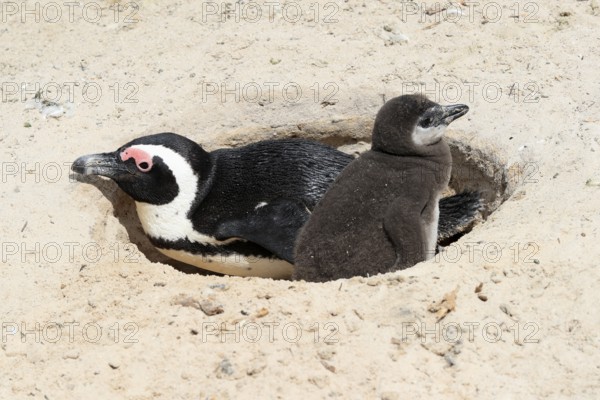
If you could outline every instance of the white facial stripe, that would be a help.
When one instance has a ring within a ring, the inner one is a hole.
[[[178,153],[162,145],[135,145],[130,148],[141,150],[151,155],[160,157],[173,173],[179,189],[178,195],[170,203],[163,205],[154,205],[142,202],[136,202],[137,211],[145,233],[153,237],[174,241],[185,239],[204,244],[226,244],[236,239],[229,239],[222,242],[210,236],[202,234],[194,230],[192,222],[186,217],[195,199],[198,181],[198,177],[186,160]]]
[[[419,146],[423,146],[431,144],[437,142],[441,138],[444,133],[446,129],[447,125],[442,124],[437,126],[426,128],[421,127],[417,125],[412,133],[412,139],[415,144]]]

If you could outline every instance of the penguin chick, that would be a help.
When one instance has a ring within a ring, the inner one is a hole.
[[[342,172],[315,208],[311,216],[298,235],[295,250],[295,265],[293,279],[312,281],[324,281],[355,276],[366,276],[406,268],[432,257],[435,253],[438,231],[439,209],[438,203],[442,192],[448,185],[452,160],[449,147],[443,138],[444,131],[451,122],[468,112],[467,105],[441,106],[420,95],[403,95],[387,102],[378,113],[374,124],[371,149],[349,164]]]

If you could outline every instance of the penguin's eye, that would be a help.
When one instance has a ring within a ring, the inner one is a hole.
[[[432,122],[432,118],[430,117],[424,118],[426,119],[421,120],[420,125],[423,127],[429,127]]]
[[[148,172],[150,169],[150,167],[148,163],[146,162],[142,162],[137,165],[139,169],[143,172]]]

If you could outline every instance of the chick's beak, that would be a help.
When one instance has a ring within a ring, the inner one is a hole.
[[[442,110],[441,118],[446,125],[466,114],[469,110],[469,106],[462,104],[457,104],[455,105],[441,106],[441,112]]]

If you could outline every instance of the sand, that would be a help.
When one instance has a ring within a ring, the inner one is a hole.
[[[119,4],[102,1],[68,6],[61,3],[0,3],[1,148],[2,176],[0,299],[0,399],[52,399],[111,398],[135,399],[320,398],[596,398],[600,388],[598,229],[600,221],[600,134],[598,66],[600,59],[599,1],[473,2],[442,11],[427,8],[435,3],[338,1],[265,3],[171,2],[161,0]],[[507,198],[490,216],[435,259],[397,273],[318,284],[193,273],[168,263],[144,240],[131,200],[110,183],[81,183],[69,178],[69,163],[82,154],[110,151],[137,136],[169,130],[183,134],[211,149],[269,137],[300,136],[318,137],[320,131],[347,129],[346,139],[328,134],[322,138],[337,145],[368,137],[369,123],[385,99],[420,90],[439,103],[467,103],[472,111],[453,124],[452,139],[463,146],[466,157],[481,150],[500,171],[517,171],[512,183],[500,190]],[[36,105],[32,100],[37,90],[55,104]]]

